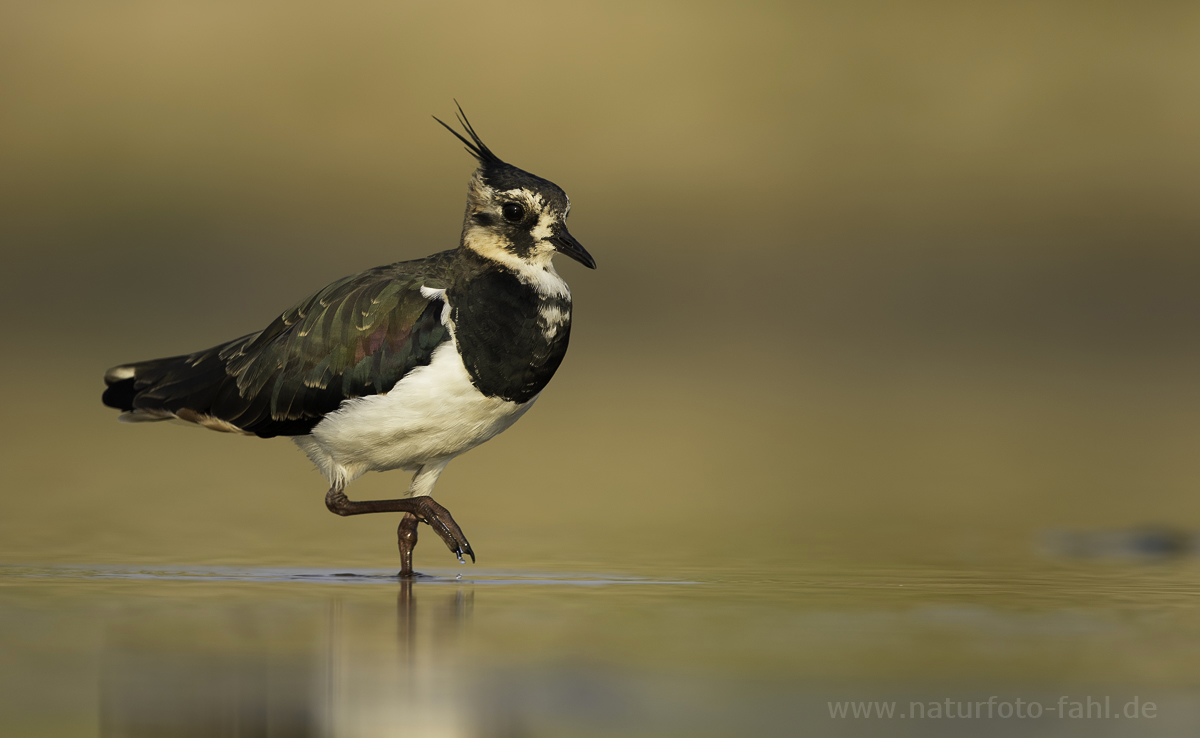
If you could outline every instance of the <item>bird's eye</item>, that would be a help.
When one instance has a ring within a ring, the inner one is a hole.
[[[503,217],[508,221],[514,223],[521,221],[525,215],[525,210],[520,204],[514,203],[505,203],[502,208]]]

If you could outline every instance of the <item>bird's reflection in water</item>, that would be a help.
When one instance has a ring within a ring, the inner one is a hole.
[[[424,590],[433,602],[425,615],[430,621],[431,632],[427,639],[433,648],[449,647],[457,637],[464,623],[469,619],[474,604],[474,589],[455,588],[449,593],[440,593],[428,589]],[[396,603],[397,621],[397,643],[400,644],[402,660],[411,665],[417,655],[418,643],[418,612],[413,579],[400,579]]]
[[[479,736],[471,703],[472,681],[463,677],[462,658],[458,648],[459,635],[472,610],[474,590],[402,579],[396,597],[394,628],[389,638],[370,636],[370,626],[342,600],[335,603],[329,622],[329,653],[325,683],[333,689],[325,702],[327,725],[339,735],[384,735]]]
[[[472,610],[473,590],[462,586],[402,581],[395,596],[380,586],[325,600],[239,599],[218,604],[154,605],[113,615],[102,654],[100,735],[166,738],[178,736],[377,736],[394,734],[452,736],[492,735],[473,726],[478,722],[470,708],[472,685],[459,677],[458,637]]]

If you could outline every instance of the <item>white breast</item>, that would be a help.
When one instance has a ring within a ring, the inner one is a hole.
[[[293,439],[333,484],[345,484],[366,472],[399,469],[413,470],[423,465],[448,460],[490,439],[515,423],[538,398],[522,404],[484,396],[472,384],[454,342],[450,339],[434,350],[430,364],[411,371],[389,393],[348,400],[314,427],[310,435]]]

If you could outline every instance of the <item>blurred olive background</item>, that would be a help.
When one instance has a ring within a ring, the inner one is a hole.
[[[451,119],[456,97],[497,155],[559,184],[573,197],[572,231],[600,262],[596,273],[559,259],[576,301],[572,352],[536,409],[507,434],[452,463],[436,490],[488,565],[629,570],[642,565],[765,566],[797,561],[1001,561],[1034,556],[1041,531],[1154,523],[1200,526],[1197,322],[1200,318],[1200,5],[1182,2],[1128,3],[737,3],[82,2],[46,0],[0,4],[0,242],[3,246],[5,512],[0,518],[0,558],[8,562],[171,562],[394,566],[393,520],[334,518],[323,508],[324,481],[287,440],[262,441],[161,424],[123,426],[99,400],[104,369],[119,363],[189,352],[256,330],[295,301],[343,274],[456,246],[472,159],[429,115]],[[393,496],[408,480],[396,471],[357,481],[352,498]],[[428,535],[417,565],[453,562]]]

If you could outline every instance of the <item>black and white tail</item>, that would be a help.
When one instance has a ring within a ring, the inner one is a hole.
[[[178,419],[220,431],[246,433],[244,429],[211,415],[211,407],[222,386],[229,379],[224,364],[214,352],[179,356],[117,366],[107,371],[104,378],[107,387],[102,397],[103,404],[123,411],[120,420],[126,422],[145,422]]]

